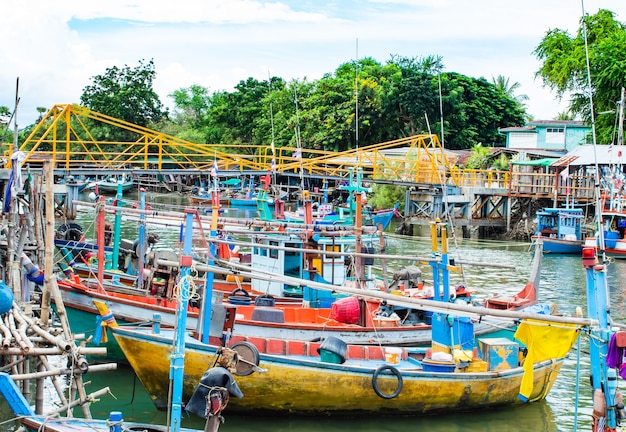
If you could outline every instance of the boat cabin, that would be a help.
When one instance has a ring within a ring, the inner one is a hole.
[[[537,212],[538,223],[536,235],[546,237],[567,240],[581,240],[582,233],[581,228],[584,217],[582,209],[574,208],[545,208],[541,211]]]
[[[314,235],[307,239],[307,233],[302,231],[297,233],[265,234],[256,234],[253,239],[255,246],[252,251],[251,265],[254,270],[281,274],[285,276],[314,281],[320,283],[336,285],[344,285],[354,272],[353,264],[348,255],[354,251],[355,241],[354,236],[330,236]],[[276,296],[283,296],[302,297],[307,304],[312,307],[329,307],[337,297],[328,291],[293,285],[282,280],[266,281],[252,278],[252,289]],[[367,276],[371,273],[372,260],[364,259],[363,262]],[[329,255],[323,252],[346,253],[341,255]],[[365,246],[363,250],[370,250]]]

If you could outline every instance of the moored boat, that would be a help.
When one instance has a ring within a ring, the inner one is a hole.
[[[565,208],[545,208],[537,213],[538,226],[536,231],[532,238],[534,244],[540,238],[543,244],[543,248],[546,253],[563,254],[580,254],[585,240],[583,237],[582,226],[584,217],[582,209],[578,208],[567,207]]]
[[[509,339],[484,337],[474,347],[473,322],[452,312],[467,311],[471,306],[456,305],[443,300],[435,301],[403,298],[391,294],[379,293],[390,302],[406,303],[433,311],[432,351],[373,345],[353,346],[337,337],[328,337],[320,342],[254,337],[240,339],[235,326],[230,347],[246,347],[251,361],[267,373],[239,376],[238,383],[247,398],[232,403],[232,410],[247,413],[305,415],[418,415],[448,412],[452,408],[458,411],[492,408],[545,399],[558,374],[562,361],[578,334],[578,329],[568,318],[552,317],[551,320],[565,323],[558,328],[546,326],[544,321],[522,324],[519,336],[528,346],[525,362],[523,345]],[[111,330],[132,367],[158,408],[163,408],[168,392],[168,362],[172,331],[162,328],[142,329],[126,327],[115,327]],[[193,378],[216,354],[221,347],[199,342],[188,334],[186,356],[186,375]],[[553,345],[549,358],[542,358],[538,345],[530,343],[529,335],[535,326],[543,330],[549,328],[550,336],[544,334],[543,338]],[[444,272],[450,266],[445,253],[432,263],[436,280],[445,279]],[[493,310],[493,314],[541,320],[542,316],[531,313]],[[448,289],[436,282],[434,299],[441,299],[438,288]],[[358,289],[336,288],[340,291],[355,293]],[[483,308],[474,311],[483,317],[487,312]]]
[[[134,177],[131,175],[121,175],[119,176],[108,176],[108,177],[90,182],[84,189],[87,190],[93,190],[97,187],[100,192],[118,193],[120,185],[122,192],[126,192],[131,190],[134,186]]]

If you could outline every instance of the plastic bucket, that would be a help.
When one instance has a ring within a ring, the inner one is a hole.
[[[401,348],[391,347],[385,347],[384,349],[385,355],[385,359],[386,363],[391,365],[395,365],[399,364],[402,353],[402,349]]]
[[[330,336],[324,340],[318,349],[318,353],[324,353],[324,358],[322,358],[322,361],[337,363],[344,363],[346,359],[347,344],[342,340],[338,338]]]
[[[347,297],[338,299],[332,304],[331,309],[330,317],[340,322],[348,324],[356,324],[359,322],[360,314],[360,306],[358,298],[354,297]]]

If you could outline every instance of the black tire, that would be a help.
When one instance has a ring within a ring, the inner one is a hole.
[[[250,295],[245,289],[241,288],[237,288],[231,292],[230,296],[239,296],[250,297]]]
[[[234,375],[239,376],[246,376],[252,374],[255,370],[255,366],[259,365],[260,358],[258,350],[254,344],[243,341],[234,343],[230,348],[236,352],[239,360],[242,359],[246,362],[238,361]]]
[[[84,230],[79,224],[72,222],[61,225],[57,228],[56,233],[57,237],[66,240],[75,241],[79,241],[84,234]]]
[[[392,366],[388,365],[384,365],[377,368],[372,377],[372,386],[376,394],[380,397],[386,399],[392,399],[398,396],[401,392],[403,388],[403,379],[401,374],[399,370]],[[393,375],[397,377],[398,384],[396,389],[393,393],[389,394],[383,393],[378,387],[377,380],[379,375],[388,370]]]

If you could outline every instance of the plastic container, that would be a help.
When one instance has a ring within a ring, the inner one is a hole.
[[[344,362],[341,357],[337,354],[333,352],[323,349],[320,350],[320,355],[321,361],[326,363],[341,364]]]
[[[425,358],[422,361],[422,367],[423,371],[432,372],[447,373],[451,373],[455,371],[456,367],[456,363],[452,362],[440,362]]]
[[[264,294],[266,295],[261,295],[256,297],[254,304],[258,306],[267,306],[271,307],[275,306],[275,298],[268,294]]]
[[[322,343],[318,349],[322,361],[340,364],[345,362],[346,358],[347,344],[342,340],[338,338],[332,336],[325,339]]]
[[[4,281],[0,281],[0,314],[4,314],[11,310],[14,301],[14,297],[13,293],[11,289]]]
[[[606,248],[613,249],[615,248],[617,244],[617,240],[619,239],[619,234],[618,232],[610,231],[604,231],[604,235],[605,243]]]
[[[344,297],[336,300],[331,306],[330,318],[334,319],[340,322],[348,324],[358,324],[361,314],[359,300],[355,297]]]
[[[402,353],[402,349],[401,348],[391,347],[386,347],[384,348],[385,356],[385,360],[387,364],[394,365],[398,365],[400,361]]]

